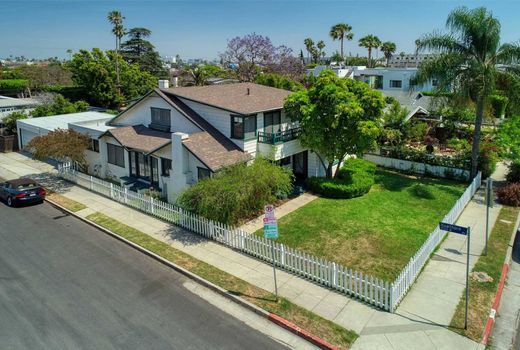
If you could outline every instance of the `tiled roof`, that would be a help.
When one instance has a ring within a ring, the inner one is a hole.
[[[199,86],[161,89],[161,91],[181,97],[241,114],[251,114],[269,110],[282,109],[285,99],[292,92],[285,90],[252,83],[236,83],[234,84]]]
[[[249,154],[244,152],[236,146],[234,147],[229,147],[230,145],[220,142],[209,133],[207,131],[190,134],[188,138],[183,140],[183,145],[192,153],[214,172],[224,167],[238,163],[248,161],[251,157]]]
[[[106,132],[111,135],[123,146],[130,149],[134,149],[149,153],[157,149],[170,143],[171,141],[171,133],[159,131],[148,128],[143,125],[139,125],[135,126],[131,126],[116,128]]]

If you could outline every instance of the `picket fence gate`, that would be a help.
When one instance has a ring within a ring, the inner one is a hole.
[[[438,228],[433,232],[425,243],[396,280],[392,283],[352,269],[323,258],[319,258],[277,242],[260,237],[222,223],[210,220],[185,210],[175,205],[158,200],[130,190],[126,188],[77,171],[73,164],[68,163],[58,165],[58,172],[61,177],[67,180],[92,191],[101,194],[118,202],[152,215],[234,249],[270,263],[274,263],[280,268],[340,292],[351,296],[382,309],[392,312],[404,296],[430,255],[444,235]],[[445,219],[451,222],[455,221],[459,214],[475,192],[477,187],[477,178],[480,186],[480,173],[457,202]]]

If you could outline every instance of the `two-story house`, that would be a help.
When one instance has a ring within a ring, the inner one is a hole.
[[[242,162],[248,162],[258,155],[275,160],[282,166],[291,168],[296,178],[303,179],[309,176],[323,176],[325,172],[316,154],[302,147],[298,139],[299,127],[285,116],[283,104],[290,91],[249,83],[242,83],[194,87],[168,88],[167,82],[161,80],[160,87],[151,91],[113,119],[108,124],[114,127],[106,131],[99,139],[99,166],[102,176],[121,179],[126,185],[138,189],[152,186],[160,189],[173,202],[180,192],[188,186],[212,175],[227,166]]]

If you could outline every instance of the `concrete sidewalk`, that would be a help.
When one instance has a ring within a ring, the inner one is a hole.
[[[280,295],[305,308],[348,329],[355,331],[361,335],[352,349],[455,349],[459,350],[474,349],[484,349],[482,345],[455,333],[447,329],[464,288],[465,264],[465,238],[450,235],[443,243],[431,260],[394,314],[382,311],[283,271],[279,271],[277,275]],[[85,204],[88,208],[77,213],[84,216],[98,211],[134,227],[195,257],[244,280],[270,291],[274,290],[271,266],[182,229],[149,216],[79,187],[70,184],[63,187],[62,195]],[[475,263],[483,248],[485,209],[482,188],[459,218],[458,224],[471,226],[472,231],[471,263]],[[32,164],[20,154],[0,154],[0,176],[5,176],[7,170],[14,176],[30,175]],[[41,177],[45,165],[38,165],[32,169],[34,175]],[[502,179],[504,169],[500,167],[494,176],[496,181]],[[496,206],[491,213],[492,223],[496,218],[500,207]]]

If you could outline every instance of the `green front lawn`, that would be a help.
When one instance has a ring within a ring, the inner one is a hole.
[[[351,199],[332,199],[320,198],[283,217],[279,221],[280,242],[314,255],[332,260],[354,269],[389,281],[393,281],[441,220],[449,211],[465,189],[465,184],[443,179],[417,178],[378,169],[376,173],[376,182],[369,193],[362,197]],[[262,229],[255,233],[262,236]]]

